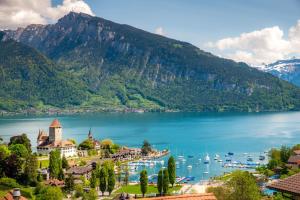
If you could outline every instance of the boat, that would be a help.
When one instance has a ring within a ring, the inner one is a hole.
[[[220,159],[216,161],[219,162],[220,162],[220,163],[224,161]]]
[[[204,160],[204,164],[209,164],[210,160],[210,158],[208,154],[207,154]]]
[[[214,158],[214,160],[218,160],[220,157],[217,153]]]
[[[253,162],[253,158],[249,157],[247,159],[248,162]]]
[[[233,156],[235,154],[232,152],[228,152],[229,157],[230,156]]]
[[[187,167],[188,169],[192,169],[192,165],[188,165]]]
[[[206,171],[204,172],[202,173],[204,174],[208,174],[210,172]]]
[[[261,155],[259,157],[260,162],[261,161],[265,160],[265,156]]]
[[[179,154],[178,159],[183,159],[185,157],[180,155]]]
[[[195,156],[189,155],[188,158],[193,158]]]

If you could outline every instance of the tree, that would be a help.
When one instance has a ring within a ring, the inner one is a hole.
[[[76,184],[75,187],[75,197],[77,198],[82,197],[84,193],[83,188],[84,187],[80,184]]]
[[[64,169],[68,169],[69,168],[69,164],[65,156],[63,154],[62,161],[62,168]]]
[[[114,189],[116,180],[115,179],[114,168],[109,168],[108,171],[108,178],[107,191],[109,192],[109,196],[113,190]]]
[[[162,186],[163,188],[163,192],[165,195],[168,194],[169,184],[169,178],[168,169],[164,169],[163,172],[163,182]]]
[[[142,170],[140,174],[140,186],[141,192],[144,198],[145,193],[147,192],[148,186],[148,179],[147,172],[146,170]]]
[[[102,193],[103,196],[105,191],[106,191],[107,187],[107,173],[104,167],[103,166],[100,170],[99,177],[100,175],[99,180],[100,178],[99,182],[99,186],[100,190]]]
[[[15,144],[20,144],[24,145],[29,153],[31,153],[32,149],[31,151],[31,144],[29,139],[26,134],[23,133],[22,135],[14,136],[10,138],[9,146]]]
[[[92,140],[88,139],[84,140],[83,142],[79,144],[78,148],[84,150],[89,150],[94,149],[94,144]]]
[[[74,178],[72,174],[70,174],[65,180],[65,185],[64,189],[68,192],[69,192],[73,191],[75,187]]]
[[[96,200],[98,197],[98,195],[95,189],[91,189],[88,193],[84,193],[82,200]]]
[[[30,154],[29,153],[26,147],[22,144],[13,144],[9,146],[9,151],[10,149],[11,153],[16,155],[20,158],[28,158],[26,157]]]
[[[292,153],[291,149],[290,148],[286,146],[282,146],[280,150],[280,158],[283,163],[287,163],[288,160]]]
[[[18,158],[15,154],[11,154],[6,160],[5,165],[5,170],[4,168],[5,174],[6,176],[12,178],[17,179],[20,174],[21,174],[22,168],[24,162]]]
[[[92,188],[96,188],[97,182],[97,175],[95,170],[93,170],[91,175],[90,182],[90,187]]]
[[[54,178],[58,178],[60,173],[61,173],[62,168],[62,164],[61,160],[60,153],[58,150],[54,150],[50,152],[49,165],[50,177]]]
[[[157,182],[157,186],[158,192],[161,196],[163,192],[163,170],[161,169],[158,174]]]
[[[125,173],[124,180],[123,180],[125,185],[127,186],[129,181],[129,172],[128,165],[126,165],[125,170],[124,169]]]
[[[37,182],[37,176],[38,162],[36,157],[33,153],[33,155],[29,155],[25,162],[24,177],[23,181],[24,181],[26,185],[31,184],[31,185],[35,185]]]
[[[141,150],[142,155],[146,155],[146,156],[152,151],[151,144],[146,140],[144,140]]]
[[[65,176],[64,175],[63,169],[61,167],[57,178],[60,180],[64,180]]]
[[[230,189],[231,193],[230,192],[230,197],[234,200],[259,200],[260,198],[260,192],[255,180],[255,179],[249,172],[245,171],[235,171],[234,173],[233,171],[231,178],[227,183],[227,185]]]
[[[41,189],[40,193],[38,194],[36,199],[39,200],[62,200],[63,198],[63,194],[60,188],[59,187],[55,187],[50,186],[46,187],[43,187],[45,188]]]
[[[6,163],[6,159],[10,156],[11,153],[7,146],[2,144],[1,146],[0,144],[0,178],[4,176],[5,174]]]
[[[174,184],[176,179],[176,165],[175,160],[173,156],[171,156],[168,161],[168,166],[169,180],[172,186],[172,188]]]

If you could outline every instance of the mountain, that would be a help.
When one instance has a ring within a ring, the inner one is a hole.
[[[72,75],[58,71],[59,67],[43,55],[36,50],[23,44],[10,40],[0,42],[0,83],[1,87],[0,92],[0,110],[14,111],[31,108],[41,108],[46,105],[56,107],[64,107],[67,105],[80,105],[83,101],[86,94],[84,84],[79,81],[75,81],[71,79]],[[0,41],[3,36],[3,32],[0,32]]]
[[[296,110],[300,109],[300,92],[298,88],[269,74],[250,67],[244,63],[237,63],[231,60],[220,58],[202,50],[188,43],[171,39],[144,31],[127,25],[118,24],[101,18],[72,12],[59,20],[56,24],[44,25],[33,25],[15,30],[6,31],[2,40],[6,41],[12,39],[36,49],[57,64],[62,72],[71,74],[79,81],[83,81],[88,88],[88,97],[79,107],[99,109],[98,108],[118,110],[131,109],[159,110],[204,111],[263,111]]]
[[[300,86],[300,59],[292,58],[293,59],[284,60],[280,60],[270,64],[266,65],[258,66],[259,69],[266,72],[270,73],[282,79],[292,83],[298,86]]]

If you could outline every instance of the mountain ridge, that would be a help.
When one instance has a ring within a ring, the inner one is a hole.
[[[299,109],[299,89],[266,73],[250,67],[244,63],[237,63],[231,60],[218,57],[199,49],[191,44],[147,32],[128,25],[119,24],[97,17],[72,12],[59,20],[56,24],[46,25],[33,25],[14,31],[6,31],[2,41],[12,39],[37,49],[55,62],[59,66],[61,71],[66,71],[86,84],[90,94],[85,106],[92,106],[137,109],[156,110],[166,109],[186,111],[262,111],[295,110]]]

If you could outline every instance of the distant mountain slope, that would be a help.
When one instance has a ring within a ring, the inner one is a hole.
[[[78,81],[74,81],[70,79],[72,76],[66,73],[59,72],[56,65],[39,52],[32,48],[12,40],[8,40],[0,43],[0,83],[1,87],[0,92],[0,110],[16,111],[19,109],[27,109],[31,107],[42,107],[45,105],[49,105],[57,107],[64,107],[68,105],[80,105],[85,98],[86,94],[83,84]],[[2,37],[3,32],[0,32],[0,41]]]
[[[252,68],[243,63],[237,63],[231,60],[220,58],[199,49],[191,44],[167,38],[125,25],[118,24],[98,17],[94,17],[84,14],[79,14],[71,12],[59,20],[56,24],[48,25],[31,25],[24,29],[19,29],[15,31],[7,31],[3,40],[13,39],[37,49],[59,64],[63,71],[68,71],[86,83],[91,94],[90,98],[83,104],[87,106],[111,107],[154,109],[173,109],[193,111],[262,111],[285,110],[299,110],[299,89],[284,81],[279,80],[271,75]]]
[[[258,68],[263,71],[270,73],[282,79],[290,82],[298,86],[300,86],[300,59],[293,58],[293,59],[284,60],[280,60],[274,63],[266,65],[260,66]]]

